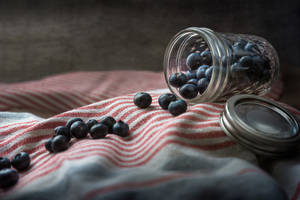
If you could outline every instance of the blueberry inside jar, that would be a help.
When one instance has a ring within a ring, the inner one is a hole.
[[[172,38],[165,52],[164,65],[164,71],[165,79],[170,90],[178,97],[188,102],[194,103],[223,101],[236,94],[249,94],[264,95],[271,89],[273,82],[277,79],[279,70],[279,62],[277,54],[275,50],[270,43],[263,38],[252,35],[241,34],[221,33],[205,28],[190,27],[179,32]]]

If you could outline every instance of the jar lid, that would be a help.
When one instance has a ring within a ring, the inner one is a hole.
[[[277,157],[286,156],[295,153],[300,142],[299,124],[296,118],[280,105],[268,99],[267,99],[253,95],[236,95],[228,99],[224,110],[220,116],[220,124],[225,133],[237,142],[257,154],[266,156]]]

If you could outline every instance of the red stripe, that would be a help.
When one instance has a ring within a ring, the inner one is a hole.
[[[11,89],[9,90],[5,90],[5,92],[9,93],[9,94],[18,98],[28,100],[26,101],[32,104],[37,106],[38,107],[49,111],[55,113],[57,112],[57,110],[52,108],[48,105],[44,105],[44,104],[48,104],[47,103],[41,100],[42,101],[41,103],[35,100],[29,98],[30,94],[28,94],[25,92],[24,91],[16,92]],[[37,99],[39,99],[39,97],[35,97]],[[34,96],[35,95],[31,95],[33,98]]]
[[[74,87],[73,89],[72,87],[72,93],[71,91],[67,92],[67,95],[72,97],[72,98],[80,100],[83,104],[84,102],[84,105],[93,103],[93,102],[88,100],[85,98],[83,98],[87,96],[87,94],[84,94],[79,91],[75,91]]]
[[[0,126],[0,129],[5,128],[6,128],[17,125],[30,123],[37,122],[39,121],[35,120],[31,120],[33,121],[22,122],[12,123],[4,126]]]
[[[16,102],[17,103],[17,107],[15,108],[31,108],[37,110],[44,109],[46,111],[50,111],[52,113],[56,113],[56,111],[54,111],[45,107],[44,106],[39,104],[39,103],[31,101],[30,98],[28,101],[28,98],[23,96],[18,95],[20,94],[18,94],[12,95],[17,98],[19,98],[17,99],[13,98],[11,97],[13,96],[1,95],[3,99],[4,98],[5,98],[13,102]],[[26,101],[25,100],[24,102],[17,100],[19,99],[25,99]],[[23,103],[26,102],[28,103]],[[20,106],[25,106],[23,107]],[[29,106],[28,104],[29,102]]]
[[[6,97],[2,97],[1,93],[0,96],[1,97],[0,100],[0,104],[7,106],[9,109],[14,108],[21,108],[21,106],[19,102],[17,102],[17,103],[12,100],[8,100],[10,101],[10,104],[3,101],[3,99]],[[28,105],[22,105],[26,107]]]
[[[59,97],[56,96],[54,96],[59,94],[55,93],[53,94],[49,93],[44,94],[46,95],[46,97],[51,99],[61,105],[64,109],[61,111],[66,111],[70,109],[73,109],[73,107],[66,103],[62,101]]]
[[[27,94],[26,95],[34,97],[39,100],[43,103],[47,105],[48,106],[54,108],[52,109],[57,111],[55,112],[60,112],[63,110],[55,104],[54,104],[47,99],[34,93],[35,92],[27,91],[23,94]],[[47,98],[49,98],[48,96]]]
[[[77,102],[78,101],[74,101],[74,97],[72,98],[71,96],[67,95],[65,91],[53,90],[53,88],[50,88],[46,91],[53,92],[55,94],[61,96],[59,97],[67,100],[67,101],[77,107],[82,106],[82,104]],[[72,105],[71,107],[70,105],[71,109],[73,109]],[[66,105],[68,105],[67,103]]]
[[[36,89],[32,89],[32,91],[26,91],[26,92],[31,94],[31,95],[35,96],[41,100],[46,102],[50,105],[57,109],[58,111],[63,112],[61,111],[66,111],[67,109],[71,109],[72,107],[67,104],[66,104],[63,102],[58,98],[57,98],[53,95],[49,93],[45,93],[45,91],[38,90]],[[51,100],[55,102],[57,104],[52,103]],[[49,98],[49,102],[48,100]]]
[[[27,125],[23,125],[11,128],[7,130],[0,132],[1,137],[2,136],[7,135],[22,129],[27,128],[33,125],[34,124],[31,124]],[[6,141],[8,138],[5,138]],[[1,141],[0,144],[3,142],[0,140]]]

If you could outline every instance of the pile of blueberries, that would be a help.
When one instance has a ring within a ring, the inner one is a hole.
[[[45,147],[49,152],[54,153],[60,152],[68,149],[70,142],[71,138],[83,139],[83,138],[87,137],[88,133],[90,133],[90,136],[94,139],[100,139],[105,137],[109,133],[115,134],[122,137],[125,137],[129,135],[129,126],[124,122],[120,120],[117,123],[114,118],[110,116],[106,116],[98,122],[97,120],[93,119],[89,119],[85,122],[80,118],[73,118],[68,121],[65,126],[59,126],[54,129],[54,136],[45,142]]]
[[[18,172],[15,170],[22,171],[23,171],[29,168],[30,164],[30,157],[28,153],[24,152],[19,152],[11,161],[6,157],[0,157],[0,188],[4,188],[4,189],[16,184],[18,182],[19,176]],[[16,169],[11,169],[11,167],[12,166]]]
[[[256,82],[264,83],[269,81],[271,77],[271,72],[270,61],[267,57],[263,55],[256,44],[247,41],[243,39],[240,39],[236,42],[232,42],[231,46],[233,58],[230,62],[230,72],[231,80],[237,85],[244,87],[244,83],[248,84],[252,84]],[[197,51],[193,52],[188,55],[186,59],[186,65],[189,69],[184,72],[178,72],[170,75],[169,80],[169,84],[174,87],[178,89],[181,96],[186,99],[191,99],[195,98],[199,94],[203,94],[207,88],[211,79],[213,71],[211,52],[207,49],[201,52]]]
[[[161,95],[158,100],[158,102],[161,108],[165,110],[168,110],[173,116],[177,116],[187,111],[187,103],[184,101],[180,99],[177,99],[177,98],[174,94],[168,93]],[[134,97],[134,104],[139,107],[144,109],[150,106],[152,102],[152,98],[150,94],[143,92],[138,92]]]
[[[211,54],[209,50],[205,50],[201,52],[197,51],[189,54],[186,60],[186,65],[190,68],[185,73],[181,72],[175,73],[169,77],[169,81],[170,85],[174,87],[179,88],[180,95],[186,99],[192,99],[197,97],[198,93],[203,94],[209,84],[213,72],[212,59]]]
[[[247,41],[243,39],[240,39],[232,45],[233,58],[230,69],[230,73],[232,80],[240,83],[245,82],[249,84],[256,82],[264,83],[269,81],[271,77],[271,71],[270,60],[265,56],[261,52],[256,44]]]

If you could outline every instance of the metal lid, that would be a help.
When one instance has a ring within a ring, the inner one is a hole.
[[[268,99],[267,99],[253,95],[236,95],[228,99],[224,110],[220,116],[220,124],[225,133],[237,142],[252,151],[258,154],[267,156],[278,157],[286,156],[295,153],[300,142],[299,124],[296,118],[280,105]]]

